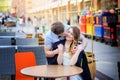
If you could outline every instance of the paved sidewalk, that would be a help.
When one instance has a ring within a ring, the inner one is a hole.
[[[107,45],[104,43],[93,41],[93,52],[95,55],[96,61],[96,65],[97,71],[96,78],[99,80],[119,80],[118,75],[118,71],[117,62],[120,61],[120,49],[117,47],[112,47],[109,45]],[[86,49],[84,50],[87,51],[92,51],[92,42],[89,38],[88,40],[88,45]]]

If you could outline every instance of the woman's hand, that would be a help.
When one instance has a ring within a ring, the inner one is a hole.
[[[59,44],[58,47],[59,50],[63,50],[63,45],[61,44]]]
[[[63,56],[63,46],[64,45],[60,44],[58,46],[58,51],[59,51],[57,59],[58,64],[62,64]]]
[[[73,54],[77,52],[75,51],[77,51],[81,52],[83,48],[82,45],[77,45],[73,46],[72,52]]]
[[[60,44],[59,43],[58,48],[59,53],[63,53],[63,46],[64,45]]]
[[[76,45],[72,47],[74,48],[70,51],[74,54],[75,52],[76,54],[76,52],[78,48],[78,46]]]
[[[74,49],[73,48],[74,55],[72,57],[70,61],[70,65],[75,65],[78,59],[78,57],[83,48],[82,49],[82,45],[78,45],[73,47]]]

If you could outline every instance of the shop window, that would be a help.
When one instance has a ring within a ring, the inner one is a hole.
[[[66,13],[67,15],[66,10],[66,6],[62,6],[64,7],[61,7],[61,12],[62,16],[60,17],[62,17],[62,21],[63,23],[67,23],[67,20]]]
[[[71,20],[70,18],[71,25],[78,25],[79,21],[78,23],[78,18],[77,5],[76,4],[72,4],[70,10]]]
[[[58,21],[58,10],[56,8],[54,11],[54,20],[57,21]]]
[[[46,12],[47,16],[47,26],[50,26],[52,21],[52,18],[50,10],[49,10]]]
[[[91,6],[91,1],[86,1],[84,7],[85,10],[89,10]]]
[[[101,0],[100,4],[102,4],[100,6],[102,7],[99,9],[103,10],[105,10],[108,9],[106,10],[117,8],[118,2],[118,0]]]

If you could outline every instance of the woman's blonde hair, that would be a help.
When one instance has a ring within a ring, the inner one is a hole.
[[[71,27],[73,30],[73,40],[71,44],[70,45],[69,51],[70,55],[72,55],[72,51],[75,45],[76,46],[77,46],[80,36],[80,31],[78,27],[76,26],[71,26]]]

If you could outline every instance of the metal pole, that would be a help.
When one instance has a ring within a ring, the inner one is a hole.
[[[93,53],[92,58],[92,73],[93,75],[91,76],[93,79],[94,75],[93,72],[94,66],[93,68],[94,64],[93,66],[94,58],[94,44],[93,39],[94,35],[93,34],[93,30],[94,22],[92,20],[93,20],[91,16],[91,21],[92,21],[91,26],[92,24],[91,28],[92,26],[92,36],[91,34],[92,42],[92,55]],[[91,0],[91,9],[92,11],[93,4],[93,0]],[[91,15],[92,17],[92,14]]]

